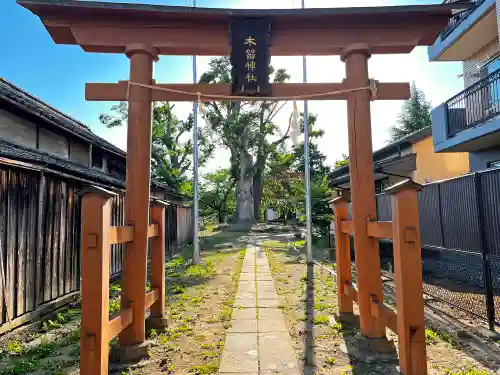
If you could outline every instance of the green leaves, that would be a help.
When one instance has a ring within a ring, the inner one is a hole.
[[[421,129],[432,125],[431,114],[431,104],[426,100],[424,92],[417,88],[414,81],[411,86],[411,96],[409,100],[405,101],[400,114],[398,118],[397,125],[391,128],[391,136],[393,141],[396,141]]]
[[[152,177],[167,184],[178,192],[182,190],[187,178],[186,174],[192,166],[193,146],[192,142],[193,116],[189,115],[186,120],[180,120],[173,112],[174,106],[167,102],[158,102],[153,105],[152,122],[152,150],[151,154],[152,170]],[[128,106],[125,101],[111,107],[112,114],[101,114],[99,118],[102,123],[110,128],[124,125],[128,118]],[[199,149],[199,163],[202,167],[210,158],[215,148],[215,144],[211,138],[208,130],[201,127],[198,129]]]

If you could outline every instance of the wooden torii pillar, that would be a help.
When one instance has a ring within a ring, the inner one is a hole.
[[[415,186],[404,184],[393,189],[393,222],[377,222],[374,190],[370,106],[370,100],[397,100],[410,98],[409,83],[377,83],[376,90],[369,90],[368,59],[371,54],[410,53],[416,46],[431,45],[457,8],[466,6],[454,4],[363,8],[266,10],[265,14],[257,10],[211,9],[133,4],[121,4],[68,0],[17,0],[20,4],[39,16],[56,43],[78,45],[87,52],[124,53],[130,58],[130,82],[86,84],[86,99],[91,100],[129,101],[129,114],[126,195],[126,214],[127,226],[106,231],[105,226],[109,208],[108,197],[89,195],[84,213],[88,216],[93,209],[100,212],[100,220],[93,223],[91,217],[83,217],[84,229],[97,232],[83,233],[86,237],[82,251],[93,250],[93,258],[98,260],[101,273],[97,281],[88,281],[93,263],[86,259],[82,283],[89,286],[83,288],[82,345],[82,375],[102,375],[107,373],[107,341],[120,332],[120,343],[127,347],[141,345],[144,341],[144,310],[150,306],[156,317],[162,320],[164,285],[145,293],[147,240],[164,234],[163,223],[152,224],[149,219],[149,202],[152,101],[194,101],[200,92],[202,101],[220,100],[210,95],[231,95],[231,84],[156,84],[153,80],[153,64],[160,55],[189,55],[226,56],[229,52],[228,24],[235,18],[258,18],[264,15],[271,25],[270,53],[274,56],[340,55],[346,66],[346,79],[340,83],[272,84],[272,96],[283,100],[298,96],[331,92],[327,95],[316,96],[314,100],[348,100],[349,153],[352,191],[353,219],[349,221],[347,215],[347,203],[344,198],[333,202],[336,217],[337,237],[338,289],[341,313],[352,313],[352,302],[359,302],[361,333],[369,338],[383,338],[386,326],[399,334],[401,372],[406,375],[425,375],[426,371],[422,290],[419,251],[418,211]],[[105,281],[106,273],[102,270],[109,257],[104,254],[109,243],[128,242],[123,273],[122,315],[107,322]],[[395,245],[397,314],[383,303],[377,238],[393,238]],[[352,233],[355,240],[356,262],[358,290],[352,285],[348,239]],[[155,259],[162,265],[161,241],[155,239]],[[99,321],[91,320],[92,303],[100,313]],[[157,266],[154,279],[159,284],[164,276]],[[160,209],[151,210],[151,217],[159,215]],[[260,96],[251,100],[267,100]]]

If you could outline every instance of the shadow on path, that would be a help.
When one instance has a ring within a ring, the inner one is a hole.
[[[311,374],[315,373],[316,365],[314,349],[315,344],[314,329],[314,263],[308,263],[307,268],[306,300],[306,314],[304,342],[304,351],[305,349],[304,358],[304,374]]]

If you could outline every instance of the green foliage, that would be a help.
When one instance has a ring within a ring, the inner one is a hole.
[[[344,331],[345,326],[344,326],[343,322],[342,322],[339,321],[334,324],[333,324],[332,328],[333,328],[339,332],[340,332],[340,333]]]
[[[426,341],[427,344],[435,344],[439,341],[437,333],[430,329],[425,329],[425,333]]]
[[[120,299],[109,300],[109,314],[113,315],[114,314],[119,312],[121,308],[121,306]]]
[[[152,168],[152,177],[180,191],[187,179],[186,172],[191,168],[191,164],[193,151],[193,146],[190,134],[193,127],[193,118],[190,114],[186,120],[179,120],[177,116],[172,112],[174,106],[167,102],[154,103],[152,121],[152,152],[151,156]],[[109,128],[121,126],[128,120],[128,105],[124,101],[111,107],[112,114],[101,114],[99,117],[100,121]],[[211,141],[210,136],[201,126],[198,133],[199,142],[199,161],[200,165],[204,165],[211,156],[214,150],[215,144]]]
[[[328,316],[322,315],[318,315],[313,318],[313,323],[316,325],[327,325],[329,324],[329,320]]]
[[[209,363],[203,365],[197,366],[193,366],[189,371],[189,372],[194,374],[195,375],[204,375],[213,374],[217,372],[218,370],[218,365],[215,363]]]
[[[337,359],[333,357],[327,357],[326,359],[326,363],[332,366],[336,364],[337,363]]]
[[[303,142],[288,151],[281,149],[270,154],[264,182],[263,203],[263,208],[271,208],[281,217],[286,217],[292,212],[305,212],[305,188],[303,176],[305,172],[304,153],[304,147]],[[311,176],[311,209],[315,234],[321,237],[328,233],[332,217],[332,213],[328,201],[331,196],[327,183],[327,177],[331,169],[326,163],[326,155],[320,152],[315,141],[323,136],[323,130],[315,130],[316,116],[310,114],[308,118],[310,135],[309,150],[309,160]],[[304,125],[303,115],[301,114],[300,123],[301,131],[303,131]]]
[[[40,360],[36,358],[31,358],[31,359],[19,361],[9,368],[0,370],[0,375],[22,375],[30,373],[35,371],[39,368],[40,364]]]
[[[200,264],[192,265],[187,268],[184,275],[187,277],[202,278],[202,279],[211,277],[215,275],[216,271],[211,261],[205,261],[204,263]]]
[[[80,314],[80,310],[74,309],[68,309],[61,312],[57,313],[55,319],[50,319],[42,323],[42,331],[47,332],[60,327],[68,322],[73,318]]]
[[[17,356],[22,354],[23,352],[23,347],[21,343],[17,340],[11,340],[13,341],[9,341],[7,345],[7,351],[9,355],[12,355]]]
[[[186,286],[183,284],[177,283],[173,283],[168,286],[168,292],[171,294],[181,294],[185,292],[186,290]]]
[[[445,372],[446,375],[488,375],[492,373],[488,372],[490,371],[477,369],[472,366],[469,366],[469,367],[455,371],[448,369]]]
[[[221,168],[211,173],[206,174],[200,187],[200,208],[203,216],[209,216],[213,214],[217,215],[219,223],[225,222],[228,215],[233,215],[236,209],[235,188],[235,180],[231,174],[229,169],[225,168]]]
[[[445,331],[434,331],[431,329],[426,329],[425,332],[426,339],[426,343],[429,345],[437,344],[440,340],[445,342],[454,347],[457,345],[457,341],[453,335]]]
[[[426,100],[424,92],[417,88],[414,81],[411,86],[411,96],[409,100],[405,101],[398,119],[397,124],[391,128],[391,137],[394,142],[406,136],[424,128],[432,125],[431,116],[431,104]]]
[[[349,164],[349,158],[347,154],[342,153],[342,157],[341,159],[336,161],[334,166],[336,170],[337,169]]]

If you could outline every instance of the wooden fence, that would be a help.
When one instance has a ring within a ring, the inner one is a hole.
[[[9,165],[0,165],[0,334],[27,322],[78,298],[80,289],[80,258],[81,200],[77,193],[89,185],[81,180],[61,174],[21,168]],[[192,238],[191,208],[169,205],[166,211],[166,221],[167,225],[166,244],[167,253],[171,253],[176,246],[189,243]],[[111,247],[110,275],[116,276],[121,272],[124,244],[116,244]],[[112,201],[112,225],[123,225],[124,192],[114,189],[119,193]]]

